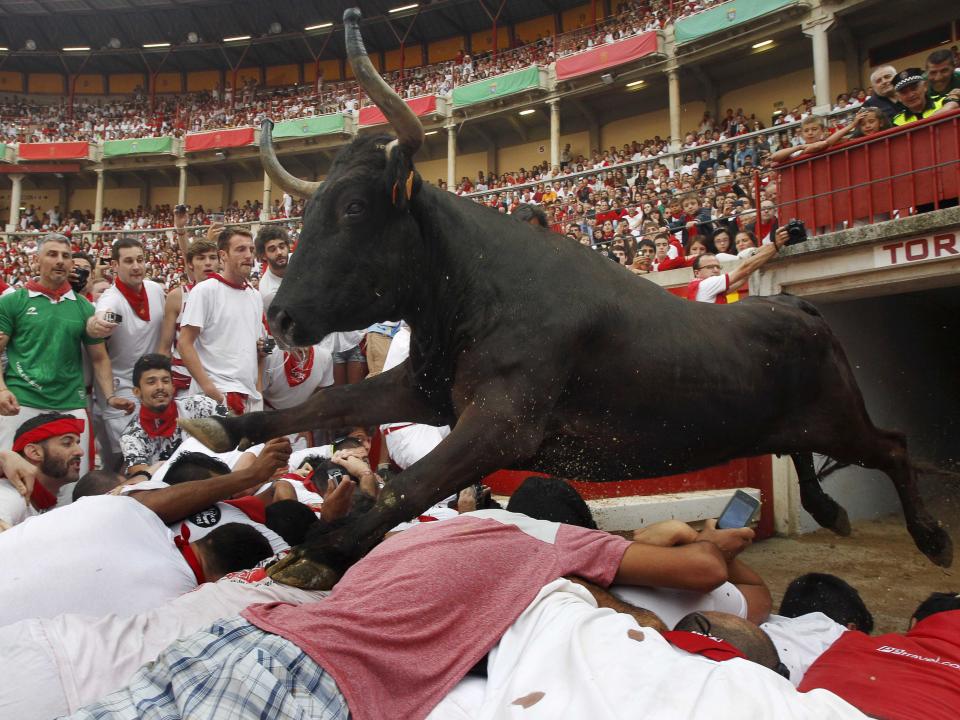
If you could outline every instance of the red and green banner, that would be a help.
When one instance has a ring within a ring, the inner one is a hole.
[[[89,142],[52,142],[50,143],[19,143],[18,152],[19,159],[26,160],[70,160],[89,159]]]
[[[202,151],[246,146],[254,143],[254,128],[227,129],[200,133],[187,134],[185,140],[185,152],[198,152]]]
[[[505,74],[457,87],[453,91],[452,95],[453,105],[457,107],[463,107],[496,99],[527,90],[540,88],[540,75],[538,66],[531,66],[526,69]]]
[[[556,72],[557,80],[563,80],[594,73],[627,63],[657,52],[657,33],[649,32],[608,44],[562,58],[556,62]]]
[[[149,154],[173,154],[173,137],[169,136],[162,137],[150,137],[105,141],[103,145],[103,158]]]
[[[345,126],[343,113],[335,113],[323,115],[286,120],[275,124],[272,135],[274,139],[280,139],[316,136],[344,132]]]
[[[788,6],[798,4],[799,0],[732,0],[676,21],[675,26],[675,40],[677,44],[683,44],[774,12]]]
[[[417,117],[436,111],[436,95],[430,95],[404,100]],[[380,109],[375,106],[362,107],[359,113],[359,124],[362,126],[370,126],[388,123]]]

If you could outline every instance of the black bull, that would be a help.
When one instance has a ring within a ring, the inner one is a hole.
[[[427,185],[419,186],[405,212],[390,208],[387,185],[367,179],[387,172],[381,139],[359,139],[342,151],[325,185],[307,208],[303,234],[269,314],[273,328],[290,343],[312,344],[331,331],[359,327],[385,317],[402,317],[412,328],[411,355],[404,364],[358,384],[325,389],[295,409],[187,424],[190,431],[218,451],[306,429],[402,422],[454,425],[453,431],[435,450],[392,480],[370,512],[320,546],[300,548],[304,558],[285,565],[287,582],[327,585],[305,559],[341,570],[344,559],[363,552],[388,529],[499,468],[518,468],[595,481],[651,477],[703,468],[735,458],[770,453],[791,454],[798,470],[803,506],[824,526],[849,533],[845,512],[821,489],[814,472],[811,452],[886,472],[894,482],[911,533],[921,551],[940,565],[951,563],[951,540],[922,506],[903,436],[873,426],[842,348],[824,320],[809,303],[787,296],[749,299],[725,306],[681,300],[571,239],[515,221],[488,208]],[[370,214],[338,248],[325,240],[338,187],[360,182]],[[365,294],[387,298],[393,307],[365,308]]]
[[[820,488],[811,453],[885,471],[895,484],[909,530],[920,550],[939,565],[952,563],[951,539],[923,507],[903,435],[874,428],[841,346],[813,305],[792,297],[752,298],[726,307],[681,300],[570,239],[508,218],[490,209],[421,183],[411,161],[424,136],[420,121],[377,74],[363,48],[357,9],[344,14],[347,52],[357,79],[392,124],[399,137],[359,137],[340,151],[323,186],[289,176],[273,154],[269,123],[265,124],[262,142],[264,168],[280,186],[311,199],[305,210],[303,233],[268,315],[275,337],[285,345],[311,345],[332,331],[357,329],[384,319],[404,319],[412,328],[410,357],[404,364],[358,384],[324,389],[297,408],[230,418],[182,421],[187,430],[217,451],[309,429],[407,422],[454,426],[450,435],[429,454],[390,481],[371,510],[336,531],[305,543],[270,570],[273,578],[301,587],[330,588],[344,568],[372,547],[387,530],[499,468],[517,468],[594,481],[651,477],[698,469],[740,457],[770,453],[790,454],[799,474],[802,504],[822,526],[849,534],[847,514]]]

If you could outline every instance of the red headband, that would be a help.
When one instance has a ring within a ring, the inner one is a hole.
[[[82,435],[85,425],[85,420],[70,417],[53,420],[30,430],[16,438],[12,448],[14,452],[21,452],[27,444],[37,443],[50,438],[67,434],[73,434]]]

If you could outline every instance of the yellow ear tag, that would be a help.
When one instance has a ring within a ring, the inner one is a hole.
[[[411,170],[406,181],[406,196],[408,200],[412,198],[412,188],[414,180],[414,172]]]

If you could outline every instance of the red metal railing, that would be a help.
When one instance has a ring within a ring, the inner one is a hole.
[[[778,204],[781,223],[790,218],[802,219],[810,231],[828,232],[849,227],[856,223],[875,222],[940,208],[944,201],[955,199],[960,195],[960,111],[953,111],[838,145],[828,152],[798,159],[780,166]]]

